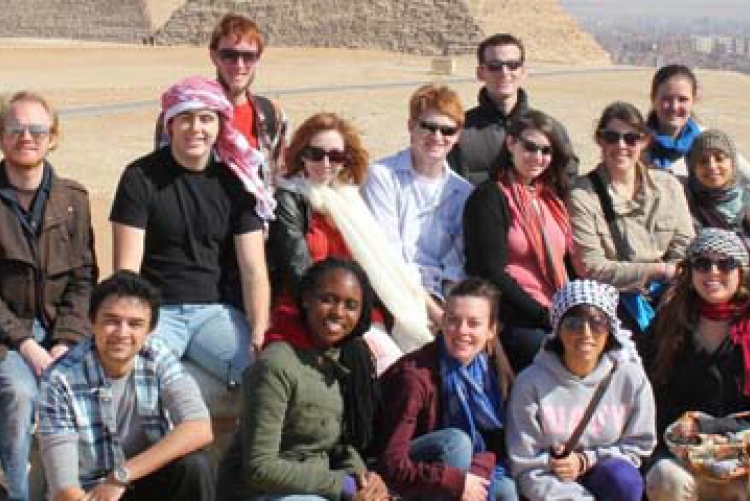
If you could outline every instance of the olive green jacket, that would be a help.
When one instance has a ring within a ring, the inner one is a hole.
[[[314,494],[333,500],[340,499],[344,479],[347,474],[366,470],[363,461],[353,447],[342,444],[343,403],[338,380],[347,370],[338,363],[339,350],[296,349],[285,342],[273,342],[263,351],[260,357],[245,373],[243,384],[243,406],[238,433],[221,466],[219,484],[220,490],[226,490],[226,496],[221,498],[247,501],[265,494]]]

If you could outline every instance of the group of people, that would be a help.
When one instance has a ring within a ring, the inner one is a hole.
[[[417,88],[409,100],[409,147],[372,163],[355,126],[335,113],[318,113],[304,120],[287,141],[287,120],[278,104],[250,91],[265,42],[253,20],[230,13],[217,24],[208,47],[218,78],[187,77],[163,93],[154,150],[123,169],[111,208],[114,274],[99,284],[87,191],[81,184],[58,176],[46,158],[61,138],[58,116],[44,97],[26,90],[10,96],[0,112],[0,423],[0,457],[11,501],[28,501],[28,463],[34,421],[51,501],[100,501],[158,499],[263,501],[427,499],[494,500],[634,500],[699,499],[713,491],[671,454],[661,439],[666,428],[689,411],[682,428],[708,433],[739,431],[750,425],[731,414],[750,409],[750,293],[747,289],[750,167],[727,134],[700,126],[693,113],[699,83],[690,68],[670,64],[654,75],[651,112],[645,118],[633,104],[615,101],[604,109],[593,135],[602,152],[599,166],[581,167],[562,123],[531,106],[523,87],[527,57],[521,40],[509,34],[492,35],[478,46],[479,104],[466,112],[452,88],[431,84]],[[239,393],[241,411],[236,433],[216,472],[202,449],[213,440],[210,411],[180,359],[190,360]]]

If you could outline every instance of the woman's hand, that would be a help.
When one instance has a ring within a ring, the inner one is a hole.
[[[378,474],[371,472],[365,472],[367,473],[357,475],[357,480],[359,489],[353,498],[353,501],[388,501],[390,497],[387,487],[380,476]]]
[[[586,460],[582,453],[573,453],[561,458],[557,458],[550,456],[550,466],[551,470],[558,478],[564,482],[571,482],[575,480],[585,473],[586,467]]]
[[[465,480],[464,489],[461,497],[461,501],[486,501],[488,493],[489,480],[477,475],[467,472]]]

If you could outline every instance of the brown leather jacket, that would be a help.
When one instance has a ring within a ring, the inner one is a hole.
[[[9,349],[16,349],[22,341],[32,336],[33,319],[39,317],[54,341],[65,340],[76,342],[89,333],[88,310],[91,291],[96,281],[98,272],[96,264],[88,194],[83,186],[73,181],[53,176],[49,197],[46,203],[40,232],[34,246],[30,244],[12,207],[5,200],[0,200],[0,361]]]

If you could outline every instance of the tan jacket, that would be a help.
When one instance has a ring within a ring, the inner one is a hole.
[[[0,361],[8,349],[15,348],[24,340],[32,336],[33,318],[42,318],[53,340],[66,340],[75,342],[87,335],[89,330],[88,313],[90,294],[97,277],[88,195],[84,187],[74,181],[53,177],[49,198],[46,203],[41,229],[34,245],[30,245],[13,210],[6,202],[0,202]]]
[[[625,240],[628,260],[618,260],[616,249],[598,197],[588,177],[583,175],[574,182],[569,201],[569,207],[577,256],[577,268],[581,275],[614,285],[621,290],[634,290],[642,287],[648,282],[653,269],[653,262],[677,262],[685,256],[687,247],[695,235],[690,214],[681,184],[673,174],[638,166],[644,177],[643,188],[633,200],[628,200],[615,193],[609,186],[609,177],[604,166],[600,165],[596,168],[608,188],[617,217],[616,222]]]

